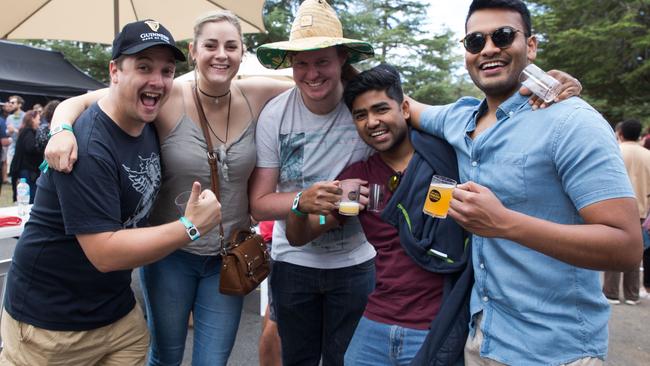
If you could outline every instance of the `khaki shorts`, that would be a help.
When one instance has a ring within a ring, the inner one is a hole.
[[[476,331],[474,337],[469,335],[465,345],[464,354],[465,365],[470,366],[504,366],[505,364],[499,362],[491,359],[480,357],[480,350],[483,340],[483,334],[480,327],[483,313],[481,312],[477,317],[475,325]],[[601,366],[605,363],[600,359],[592,357],[586,357],[561,366]]]
[[[27,323],[15,321],[4,309],[2,313],[1,330],[3,349],[0,355],[0,365],[34,366],[47,365],[113,365],[117,366],[134,365],[144,365],[149,344],[149,335],[141,308],[137,303],[133,310],[121,319],[112,324],[89,331],[53,331],[35,327]]]

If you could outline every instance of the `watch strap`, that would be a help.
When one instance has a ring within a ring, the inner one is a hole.
[[[187,218],[185,216],[181,216],[179,220],[185,227],[187,233],[189,237],[192,241],[194,241],[201,237],[197,227]]]

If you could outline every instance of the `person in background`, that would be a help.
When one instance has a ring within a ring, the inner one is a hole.
[[[650,209],[650,151],[641,146],[639,142],[642,126],[638,120],[626,120],[615,125],[615,131],[628,175],[635,193],[640,221],[642,224]],[[640,296],[640,269],[638,265],[631,270],[623,273],[623,295],[625,304],[632,305],[638,304]],[[610,304],[616,305],[621,304],[619,297],[619,288],[621,280],[621,272],[611,271],[606,271],[604,275],[603,292]],[[646,272],[650,272],[650,262],[646,262],[647,248],[644,252],[644,283],[645,285]]]
[[[7,175],[7,170],[6,161],[8,145],[10,144],[11,140],[7,135],[6,118],[9,114],[9,106],[8,102],[4,103],[0,103],[0,193]]]
[[[192,192],[183,216],[158,226],[149,226],[148,217],[159,189],[161,172],[157,134],[151,123],[160,112],[171,91],[176,61],[185,61],[183,53],[177,48],[170,33],[159,22],[148,20],[126,24],[113,42],[112,59],[109,65],[110,83],[108,93],[77,118],[74,130],[79,142],[79,158],[75,169],[69,175],[50,169],[38,180],[39,188],[30,217],[17,244],[7,278],[7,288],[1,324],[3,347],[0,357],[0,365],[144,365],[150,338],[144,317],[130,288],[131,269],[157,260],[209,232],[221,219],[220,205],[213,192],[201,189],[200,183],[194,182],[187,186]],[[54,134],[72,133],[69,124],[52,130]]]
[[[43,110],[41,117],[41,122],[39,127],[36,133],[36,143],[38,151],[44,152],[46,146],[49,139],[50,127],[50,122],[56,108],[61,102],[58,100],[52,100],[46,104]]]
[[[650,298],[650,247],[646,247],[644,251],[643,258],[643,285],[640,290],[640,296],[643,298]],[[643,145],[646,149],[650,150],[650,126],[648,126],[645,131],[643,141]],[[650,241],[650,225],[647,225],[646,235],[649,236],[645,239]],[[650,214],[650,211],[647,213]]]
[[[650,149],[650,127],[649,125],[646,129],[642,139],[642,144],[646,149]]]
[[[37,103],[33,105],[31,110],[35,111],[36,113],[40,114],[42,113],[44,108],[43,107],[41,104]]]
[[[8,180],[8,174],[5,173],[11,165],[11,161],[15,152],[15,146],[18,135],[18,131],[22,123],[22,120],[25,113],[22,109],[24,103],[24,99],[16,94],[9,97],[7,104],[8,115],[6,118],[6,132],[10,139],[10,144],[7,146],[5,171],[3,173],[3,178],[5,182],[10,183],[12,182]],[[16,194],[14,186],[13,196],[14,194],[14,198]]]
[[[9,150],[9,161],[13,155],[15,144],[16,138],[17,140],[18,131],[21,125],[23,117],[25,113],[22,109],[24,103],[24,99],[17,95],[13,95],[9,97],[7,104],[8,104],[8,116],[6,117],[7,133],[13,140]]]
[[[13,192],[13,201],[16,202],[16,186],[21,178],[25,178],[30,188],[30,204],[34,203],[34,199],[36,192],[36,181],[40,174],[39,166],[43,159],[43,152],[38,149],[36,143],[36,132],[40,124],[41,114],[33,110],[31,110],[25,113],[22,123],[19,129],[18,137],[15,146],[15,153],[11,163],[9,174],[11,176]]]

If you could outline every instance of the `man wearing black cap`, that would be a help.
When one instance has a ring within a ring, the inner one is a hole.
[[[0,365],[95,365],[136,365],[144,363],[149,342],[145,321],[130,289],[131,269],[158,260],[213,228],[220,219],[220,206],[214,194],[207,190],[201,193],[200,183],[194,183],[185,214],[179,221],[147,228],[148,215],[160,185],[160,166],[158,140],[154,128],[148,123],[155,119],[171,88],[176,60],[185,60],[182,52],[176,48],[173,38],[163,26],[154,21],[140,21],[126,25],[114,41],[112,59],[109,66],[110,86],[108,94],[82,114],[75,123],[74,133],[79,143],[76,169],[70,174],[63,174],[52,170],[42,175],[30,219],[17,245],[7,282],[7,289],[1,325],[4,348],[0,357]],[[51,134],[73,132],[69,124],[52,130]]]

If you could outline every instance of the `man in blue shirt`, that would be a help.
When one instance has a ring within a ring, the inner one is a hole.
[[[466,364],[512,364],[517,365],[602,364],[607,352],[609,307],[600,290],[599,270],[629,270],[640,263],[642,250],[635,200],[611,127],[591,106],[576,97],[533,113],[527,99],[517,92],[520,86],[518,78],[524,67],[535,60],[538,40],[531,33],[530,13],[520,0],[474,0],[470,7],[466,23],[465,54],[466,67],[475,84],[485,93],[485,99],[463,98],[450,105],[423,109],[412,103],[412,117],[423,130],[447,139],[456,151],[462,184],[454,192],[449,215],[473,234],[473,261],[476,285],[472,288],[470,333],[465,350]]]

